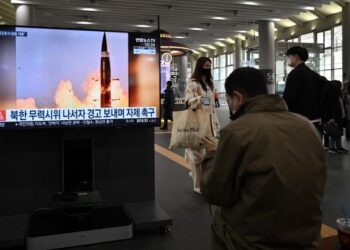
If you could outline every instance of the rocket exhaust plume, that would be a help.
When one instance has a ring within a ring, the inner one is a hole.
[[[101,65],[100,70],[101,78],[100,76],[101,86],[101,107],[111,107],[111,71],[109,54],[108,50],[107,45],[106,33],[104,33],[103,38],[101,52]]]

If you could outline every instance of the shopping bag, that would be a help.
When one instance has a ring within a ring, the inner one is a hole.
[[[200,149],[200,139],[205,136],[212,137],[213,135],[210,114],[207,110],[199,109],[195,110],[187,109],[186,110],[173,113],[173,121],[170,148],[183,148]]]

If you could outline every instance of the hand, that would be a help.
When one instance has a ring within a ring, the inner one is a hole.
[[[191,99],[188,101],[188,105],[190,109],[198,109],[200,107],[201,103],[201,101],[202,97],[200,96],[196,97],[195,97]]]
[[[200,144],[205,148],[207,152],[216,151],[217,149],[217,144],[213,142],[205,137],[201,138]]]

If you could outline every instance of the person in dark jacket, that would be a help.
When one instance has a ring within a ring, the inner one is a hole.
[[[231,122],[221,130],[218,145],[209,138],[202,138],[202,142],[206,150],[206,155],[202,163],[201,186],[202,195],[205,201],[211,205],[212,225],[212,250],[318,250],[322,220],[322,212],[321,207],[327,175],[325,153],[317,130],[307,119],[297,114],[289,112],[285,103],[279,95],[267,95],[267,87],[264,75],[256,69],[250,68],[241,68],[234,71],[227,79],[225,85],[228,105],[231,112]]]
[[[342,84],[340,81],[330,81],[329,85],[327,88],[327,94],[325,102],[325,113],[324,120],[325,124],[324,128],[325,132],[325,139],[330,136],[329,147],[329,153],[348,153],[348,151],[342,147],[342,143],[341,139],[345,125],[344,122],[346,119],[346,110],[341,88]]]
[[[304,64],[309,59],[308,50],[299,46],[291,47],[287,52],[287,54],[289,61],[289,65],[294,68],[289,74],[287,78],[286,85],[283,95],[283,97],[287,104],[290,112],[301,114],[307,118],[317,127],[320,132],[322,132],[322,124],[321,122],[324,92],[324,82],[319,75]]]
[[[164,106],[163,104],[164,110],[164,124],[161,130],[167,130],[168,128],[168,120],[171,120],[172,122],[172,114],[174,106],[174,99],[175,99],[173,90],[172,89],[172,81],[167,81],[167,87],[165,91],[164,102]]]

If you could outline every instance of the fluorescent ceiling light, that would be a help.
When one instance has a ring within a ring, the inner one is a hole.
[[[282,21],[282,19],[280,18],[272,18],[271,21],[278,22]]]
[[[225,17],[215,16],[216,17],[211,17],[211,19],[216,20],[227,20],[229,19]]]
[[[296,25],[296,23],[295,23],[289,19],[284,19],[279,22],[279,23],[282,27],[286,28],[291,27]]]
[[[221,41],[225,41],[227,39],[225,38],[219,38],[216,40]]]
[[[216,50],[216,47],[215,47],[211,45],[207,45],[206,47],[210,48],[208,49]]]
[[[313,10],[311,11],[315,10],[315,7],[311,6],[304,6],[300,9],[307,10]]]
[[[95,24],[94,22],[86,21],[78,21],[73,23],[84,25],[88,25]]]
[[[187,37],[181,36],[174,36],[171,38],[180,39],[185,39]]]
[[[84,8],[80,8],[79,10],[83,11],[96,12],[100,10],[96,8],[95,8],[88,7]]]
[[[226,38],[225,41],[231,44],[234,44],[236,42],[234,40],[230,38]]]
[[[253,6],[257,6],[261,5],[261,3],[253,1],[242,1],[241,4]]]
[[[247,32],[249,35],[254,36],[259,36],[259,32],[255,30],[251,30]]]
[[[312,21],[318,19],[318,17],[314,14],[308,11],[306,12],[302,12],[298,15],[295,17],[304,22]]]
[[[141,24],[139,25],[135,25],[135,27],[142,28],[150,28],[153,26],[149,25],[145,25]]]
[[[202,31],[205,29],[196,27],[192,27],[187,29],[190,29],[188,30],[198,31]]]
[[[240,34],[236,35],[236,38],[238,38],[242,40],[246,40],[246,37]]]
[[[226,47],[226,45],[224,43],[220,42],[215,42],[216,45],[220,47]]]
[[[199,54],[200,54],[198,51],[194,50],[192,50],[193,53],[198,55]]]
[[[28,4],[26,1],[16,0],[11,0],[11,4]]]
[[[247,31],[245,30],[238,30],[235,32],[242,33],[247,33]]]
[[[323,14],[328,15],[334,14],[338,13],[342,11],[342,7],[337,4],[333,2],[329,3],[331,4],[325,4],[321,6],[323,7],[318,8]]]
[[[208,52],[209,51],[203,48],[199,48],[200,51],[204,52]]]
[[[0,21],[0,25],[3,25],[7,23],[3,21],[1,23]]]

